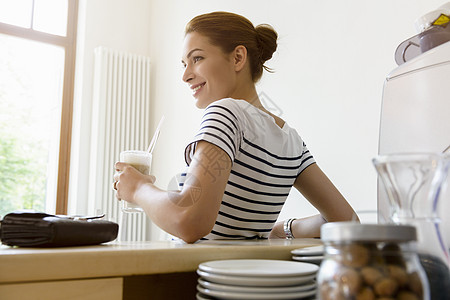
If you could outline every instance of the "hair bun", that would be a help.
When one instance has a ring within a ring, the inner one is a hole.
[[[277,42],[278,34],[271,25],[267,24],[261,24],[256,26],[255,30],[256,30],[258,40],[261,53],[261,57],[262,63],[272,58],[273,54],[277,48]]]
[[[185,34],[196,32],[206,37],[212,45],[220,47],[225,54],[231,53],[237,46],[242,45],[246,47],[250,64],[250,71],[253,81],[256,82],[261,78],[264,70],[271,72],[273,71],[263,64],[270,59],[277,48],[277,41],[278,35],[274,29],[269,24],[262,24],[255,27],[251,21],[244,17],[234,13],[218,11],[200,15],[195,17],[186,25]]]

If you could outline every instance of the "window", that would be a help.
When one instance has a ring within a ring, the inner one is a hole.
[[[73,93],[73,85],[75,58],[76,24],[78,0],[0,0],[0,186],[0,216],[17,209],[32,209],[52,213],[63,214],[67,213],[67,208]]]

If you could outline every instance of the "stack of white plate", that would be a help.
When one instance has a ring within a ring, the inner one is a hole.
[[[219,260],[206,262],[199,265],[197,272],[200,276],[197,287],[197,300],[212,299],[238,299],[242,300],[251,299],[275,299],[279,300],[286,299],[310,299],[315,296],[316,290],[315,278],[319,267],[314,264],[290,261],[276,260],[244,259],[238,259],[234,260]]]
[[[320,246],[316,246],[308,247],[297,249],[291,251],[292,257],[293,260],[301,262],[305,262],[312,263],[318,265],[320,265],[323,259],[324,255],[324,248],[321,244]]]

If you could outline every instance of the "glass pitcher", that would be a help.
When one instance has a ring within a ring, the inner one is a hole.
[[[396,224],[407,224],[416,226],[418,237],[418,250],[421,263],[427,275],[430,287],[431,299],[447,299],[450,294],[450,282],[449,235],[447,219],[450,214],[450,193],[449,174],[450,156],[436,153],[413,153],[409,154],[393,154],[378,156],[372,160],[387,193],[390,206],[390,222]]]

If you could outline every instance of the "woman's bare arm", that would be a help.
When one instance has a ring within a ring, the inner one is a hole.
[[[196,147],[195,154],[190,165],[182,191],[167,191],[160,189],[153,184],[154,177],[141,174],[128,165],[121,163],[116,163],[116,168],[119,172],[117,185],[117,197],[140,205],[155,224],[165,231],[190,243],[194,242],[206,235],[212,230],[219,211],[220,205],[231,170],[231,159],[221,148],[204,141],[199,141]]]
[[[294,186],[321,214],[295,220],[292,224],[292,232],[294,237],[320,237],[320,226],[326,222],[349,221],[359,221],[355,212],[346,200],[317,164],[312,164],[305,169],[296,179]],[[283,222],[281,221],[276,223],[270,237],[273,238],[284,238]]]

